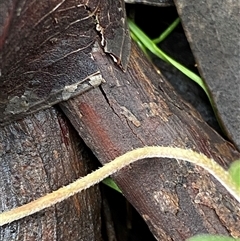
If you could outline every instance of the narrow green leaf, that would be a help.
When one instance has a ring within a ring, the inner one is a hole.
[[[161,42],[165,39],[166,39],[169,34],[175,29],[180,22],[180,18],[178,18],[162,33],[158,38],[151,40],[156,44],[157,44]]]
[[[133,32],[130,33],[132,39],[134,40],[143,52],[147,57],[148,58],[150,58],[146,48],[139,39],[135,36]]]
[[[129,19],[128,20],[129,28],[138,39],[138,40],[142,42],[145,47],[154,54],[165,61],[172,64],[174,66],[187,76],[194,81],[199,85],[200,85],[203,90],[204,90],[208,97],[212,104],[212,102],[210,96],[206,87],[202,79],[197,75],[193,72],[188,69],[173,59],[166,54],[160,49],[158,47],[149,37],[145,35],[145,33],[134,24],[134,22]]]
[[[240,241],[240,239],[237,239],[225,236],[219,235],[215,235],[206,234],[202,235],[197,235],[186,240],[189,241]]]
[[[121,193],[122,193],[122,192],[115,182],[109,177],[108,177],[101,182],[113,189]]]
[[[240,189],[240,159],[235,161],[230,165],[230,166],[228,170],[228,171],[230,174],[233,180],[237,185]]]

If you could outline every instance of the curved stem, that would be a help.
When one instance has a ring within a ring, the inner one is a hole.
[[[169,147],[151,146],[153,147],[146,147],[135,149],[126,153],[93,172],[84,177],[79,179],[72,183],[59,189],[25,205],[13,209],[0,214],[0,226],[6,224],[38,212],[59,202],[98,183],[103,180],[103,179],[134,162],[146,158],[173,158],[187,161],[202,167],[214,176],[236,199],[240,204],[240,189],[233,181],[228,171],[225,170],[212,159],[210,159],[203,154],[197,153],[191,150],[187,150],[179,148]]]

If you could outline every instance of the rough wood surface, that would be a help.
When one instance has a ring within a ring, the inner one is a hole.
[[[96,47],[93,57],[99,66],[102,75],[106,82],[100,87],[66,102],[61,102],[61,107],[85,142],[103,164],[131,149],[147,145],[167,145],[193,149],[213,158],[223,166],[227,167],[231,161],[237,158],[239,154],[233,146],[222,138],[203,121],[194,109],[179,98],[161,75],[156,72],[152,65],[148,63],[136,47],[132,48],[131,57],[127,72],[125,73],[112,63],[112,60]],[[134,206],[146,221],[157,240],[183,240],[197,233],[216,233],[236,236],[240,236],[240,206],[214,178],[200,168],[186,163],[169,160],[158,161],[160,160],[143,160],[126,168],[113,176],[126,197]]]
[[[125,18],[122,1],[114,1],[114,7],[124,15],[113,15],[104,0],[82,1],[50,1],[48,6],[41,0],[32,7],[32,1],[11,1],[3,16],[3,25],[1,25],[0,47],[4,54],[0,57],[2,72],[1,80],[2,84],[1,93],[2,103],[12,100],[19,104],[18,98],[10,98],[10,93],[19,88],[18,97],[29,93],[29,88],[38,89],[42,95],[33,97],[30,101],[48,100],[50,89],[64,80],[63,76],[72,83],[76,80],[87,78],[96,71],[86,71],[86,66],[100,71],[106,83],[100,87],[61,105],[67,115],[83,139],[103,164],[117,156],[133,148],[148,145],[168,145],[194,149],[216,159],[222,166],[227,167],[231,161],[240,156],[231,144],[227,142],[205,124],[196,111],[181,100],[167,83],[133,46],[131,58],[126,74],[113,61],[113,55],[122,67],[127,66],[129,43],[125,49],[115,43],[110,26],[114,22],[115,38],[121,37],[121,43],[128,43],[124,39],[127,35],[126,22],[121,20]],[[197,233],[216,233],[236,236],[240,236],[240,216],[239,205],[218,182],[200,168],[186,163],[169,160],[145,160],[128,167],[114,176],[123,193],[145,219],[157,240],[183,240]],[[0,129],[0,166],[1,170],[0,183],[1,211],[23,204],[72,181],[86,173],[86,165],[78,160],[86,159],[79,149],[79,143],[73,131],[53,108],[25,118],[21,121],[12,123]],[[95,187],[87,191],[48,209],[14,223],[0,228],[0,240],[100,240],[99,193]],[[80,33],[82,21],[88,19],[89,28]],[[81,45],[80,40],[84,40],[83,36],[93,37]],[[83,58],[86,51],[89,55],[88,61]],[[105,54],[100,46],[105,41]],[[10,34],[10,26],[18,29]],[[18,113],[20,105],[13,109]],[[37,86],[42,83],[47,89]],[[29,27],[19,30],[18,26]],[[20,46],[16,41],[22,38]],[[25,86],[27,77],[30,84]],[[22,111],[23,117],[28,112]],[[9,90],[4,92],[4,86]],[[83,47],[85,52],[80,54]]]
[[[0,126],[10,122],[24,117],[39,110],[48,108],[55,104],[68,99],[90,89],[91,87],[101,83],[101,78],[97,67],[91,56],[91,52],[97,37],[102,38],[102,43],[105,52],[112,55],[122,68],[126,68],[129,58],[130,38],[127,26],[124,4],[123,0],[117,0],[113,1],[109,0],[68,0],[40,1],[34,2],[34,8],[32,0],[22,0],[8,1],[4,0],[0,5],[0,67],[1,71],[0,80]]]
[[[48,109],[50,110],[42,111],[17,122],[14,122],[0,129],[0,210],[3,211],[22,205],[72,182],[78,178],[87,174],[92,166],[89,162],[89,156],[84,148],[84,144],[76,134],[74,130],[66,119],[53,108]],[[92,240],[102,241],[101,234],[101,197],[97,186],[86,191],[56,205],[40,212],[7,225],[0,227],[0,241],[33,240],[42,240],[61,241],[70,240],[74,241],[79,240],[87,241]]]
[[[240,151],[240,107],[239,94],[240,72],[239,70],[240,64],[239,60],[240,56],[240,43],[239,38],[240,26],[239,18],[240,4],[239,0],[233,0],[229,1],[221,0],[204,0],[200,1],[174,0],[183,26],[197,64],[198,69],[208,88],[214,104],[215,112],[228,138],[233,141]]]

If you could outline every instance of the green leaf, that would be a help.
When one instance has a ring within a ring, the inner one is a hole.
[[[161,42],[166,38],[167,38],[167,37],[177,26],[180,22],[180,18],[177,18],[162,34],[157,38],[153,40],[152,41],[156,44],[160,43]]]
[[[134,22],[129,19],[128,20],[128,24],[131,31],[138,40],[139,41],[150,51],[157,56],[163,60],[173,65],[174,66],[183,73],[198,84],[199,85],[200,85],[207,95],[212,105],[212,101],[208,91],[205,85],[205,84],[201,78],[193,72],[188,69],[173,59],[165,53],[160,49],[158,47],[143,31],[136,26]]]
[[[203,235],[197,235],[186,240],[189,241],[240,241],[240,239],[237,239],[226,236],[218,235],[205,234]]]
[[[121,193],[122,193],[122,192],[115,182],[109,177],[106,178],[101,182],[113,189]]]
[[[230,166],[228,170],[229,173],[233,180],[237,185],[239,188],[240,186],[240,159],[235,161],[230,165]]]

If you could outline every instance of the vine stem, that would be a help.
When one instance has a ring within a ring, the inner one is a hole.
[[[99,169],[89,174],[82,178],[78,179],[74,182],[42,197],[27,204],[2,213],[0,215],[0,226],[10,223],[35,213],[62,201],[75,194],[92,186],[118,171],[124,167],[138,160],[149,158],[172,158],[187,161],[202,167],[210,173],[227,189],[229,193],[233,195],[240,204],[240,188],[235,184],[230,175],[229,172],[224,169],[212,159],[209,158],[203,154],[189,150],[172,147],[150,146],[147,147],[139,148],[128,152],[108,163]]]

